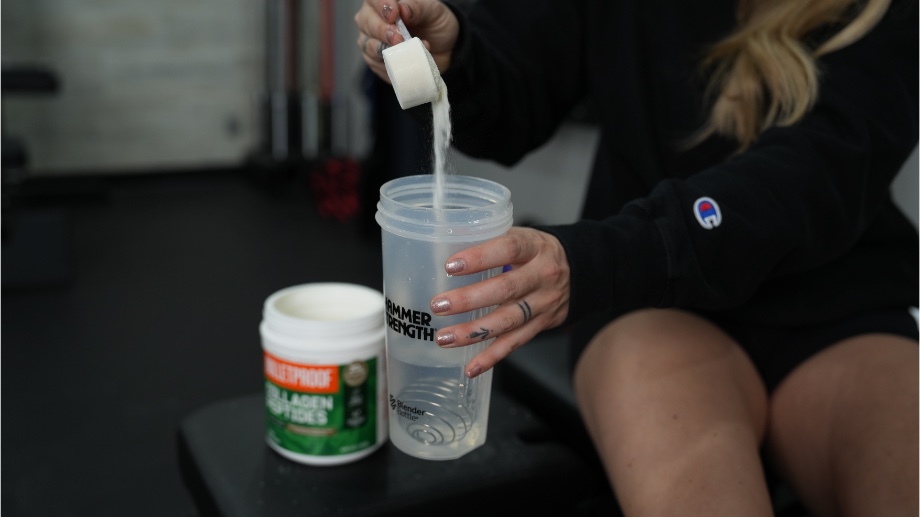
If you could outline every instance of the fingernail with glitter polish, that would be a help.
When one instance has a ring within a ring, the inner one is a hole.
[[[482,367],[478,365],[475,365],[469,369],[466,373],[467,377],[471,379],[481,374],[482,372]]]
[[[450,274],[456,274],[462,272],[465,268],[466,264],[464,260],[460,259],[458,259],[447,262],[445,266],[446,271]]]
[[[393,7],[392,6],[388,4],[384,4],[382,7],[382,11],[381,12],[384,19],[388,20],[388,18],[389,14],[393,11]]]
[[[456,341],[456,337],[453,333],[449,333],[438,334],[436,339],[438,346],[447,346],[452,344]]]
[[[392,40],[395,34],[396,33],[392,30],[387,30],[385,36],[388,43],[392,45],[393,44]]]
[[[430,306],[433,312],[438,313],[442,313],[448,311],[450,308],[450,301],[445,299],[437,299],[433,300]]]

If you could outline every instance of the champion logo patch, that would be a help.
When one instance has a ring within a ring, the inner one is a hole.
[[[694,201],[693,212],[700,225],[705,229],[710,230],[719,226],[722,221],[722,216],[718,204],[712,199],[708,197],[702,197]]]

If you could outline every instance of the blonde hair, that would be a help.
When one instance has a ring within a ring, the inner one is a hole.
[[[740,0],[738,11],[739,27],[731,34],[711,47],[703,63],[704,67],[713,71],[708,98],[714,98],[707,122],[693,140],[697,143],[714,133],[734,138],[739,144],[739,151],[747,149],[765,129],[775,126],[786,126],[796,123],[812,108],[817,98],[819,73],[816,58],[847,46],[865,35],[883,17],[891,0],[744,0]],[[843,23],[847,24],[814,50],[803,40],[813,31],[825,26]]]

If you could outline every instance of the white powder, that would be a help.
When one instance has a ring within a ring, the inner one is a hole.
[[[437,66],[433,58],[419,38],[415,37],[395,46],[384,49],[382,54],[386,69],[401,107],[406,109],[426,103],[432,103],[433,123],[433,173],[435,177],[435,184],[432,207],[438,210],[445,208],[446,200],[445,176],[447,172],[447,159],[450,148],[451,134],[450,108],[446,84],[440,78]],[[404,38],[408,36],[408,32],[402,33]]]
[[[445,178],[447,171],[447,159],[450,147],[452,128],[451,130],[450,109],[447,88],[443,81],[439,81],[440,85],[438,98],[432,103],[433,121],[433,144],[435,187],[433,206],[437,211],[444,208],[446,195]]]

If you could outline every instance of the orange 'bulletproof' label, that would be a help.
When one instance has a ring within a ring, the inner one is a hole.
[[[339,392],[339,370],[338,366],[310,365],[289,362],[264,352],[264,371],[267,378],[272,382],[282,388],[294,391],[323,394],[330,394]]]

